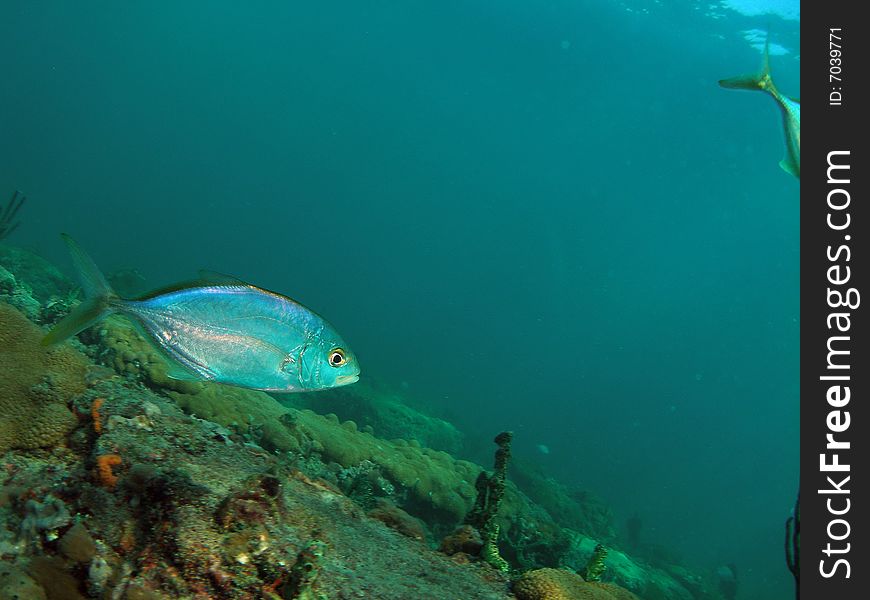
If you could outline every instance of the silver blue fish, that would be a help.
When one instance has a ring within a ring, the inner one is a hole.
[[[746,75],[720,80],[719,85],[725,88],[758,91],[762,91],[770,95],[776,102],[782,114],[786,145],[786,152],[784,157],[779,163],[782,169],[800,179],[800,101],[783,95],[779,91],[772,80],[769,64],[769,40],[765,45],[762,69],[760,73],[755,75]]]
[[[91,258],[68,236],[64,235],[85,294],[85,300],[44,337],[43,345],[56,344],[114,313],[128,317],[169,360],[169,376],[178,379],[211,381],[252,389],[277,392],[311,391],[350,384],[358,381],[360,370],[356,357],[332,326],[315,313],[287,297],[236,280],[176,286],[153,292],[137,299],[124,299],[115,294]]]

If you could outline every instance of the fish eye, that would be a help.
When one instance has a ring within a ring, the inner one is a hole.
[[[330,352],[329,359],[329,364],[334,367],[340,367],[347,363],[348,361],[344,350],[340,348],[335,348]]]

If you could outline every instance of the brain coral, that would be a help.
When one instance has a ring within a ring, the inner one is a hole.
[[[562,569],[545,568],[525,572],[513,585],[513,592],[519,600],[639,600],[633,594],[613,584],[587,583],[577,574]]]
[[[51,446],[60,442],[75,425],[76,419],[67,407],[67,401],[85,390],[86,358],[68,346],[46,348],[41,346],[42,331],[13,307],[0,302],[0,396],[0,454],[12,448],[27,449]]]
[[[599,582],[595,582],[589,584],[600,588],[608,592],[611,596],[617,600],[639,600],[639,598],[632,592],[613,583]]]

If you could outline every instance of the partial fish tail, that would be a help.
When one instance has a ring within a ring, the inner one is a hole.
[[[719,80],[719,84],[722,88],[755,91],[764,91],[776,96],[777,92],[771,76],[769,57],[769,36],[765,44],[762,66],[760,70],[757,74],[749,75],[745,75]]]
[[[74,267],[78,275],[85,298],[72,312],[56,324],[41,341],[42,345],[47,346],[56,344],[76,334],[100,321],[116,310],[116,303],[119,299],[106,280],[90,256],[86,254],[70,236],[62,233],[62,238],[68,246]]]
[[[769,35],[764,48],[762,66],[760,72],[754,75],[746,75],[720,80],[719,85],[724,88],[758,91],[766,92],[773,98],[781,110],[786,141],[786,152],[784,157],[779,163],[782,169],[800,180],[800,128],[799,100],[783,96],[776,87],[771,76],[769,56]]]

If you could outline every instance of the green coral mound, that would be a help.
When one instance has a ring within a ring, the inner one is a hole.
[[[406,394],[369,380],[362,380],[352,386],[337,388],[315,393],[288,397],[286,401],[298,408],[308,408],[321,414],[334,412],[343,420],[352,420],[363,430],[382,438],[390,439],[401,438],[418,440],[422,446],[444,451],[456,455],[463,449],[463,435],[453,424],[415,409]]]
[[[268,450],[275,450],[283,452],[298,452],[301,448],[298,438],[287,427],[289,411],[266,393],[210,383],[204,383],[194,394],[171,391],[167,392],[185,412],[206,420],[217,423],[241,435],[244,439],[258,443]]]
[[[340,425],[336,416],[321,416],[306,410],[298,413],[296,431],[313,442],[313,448],[320,451],[325,461],[334,462],[344,467],[358,466],[364,461],[369,461],[379,466],[385,477],[408,492],[410,503],[409,513],[443,513],[444,520],[456,522],[461,519],[470,505],[474,494],[474,489],[470,482],[475,479],[479,471],[479,467],[467,461],[457,460],[444,452],[422,447],[415,440],[407,441],[399,439],[391,441],[381,440],[368,433],[358,431],[354,421],[346,421]]]

